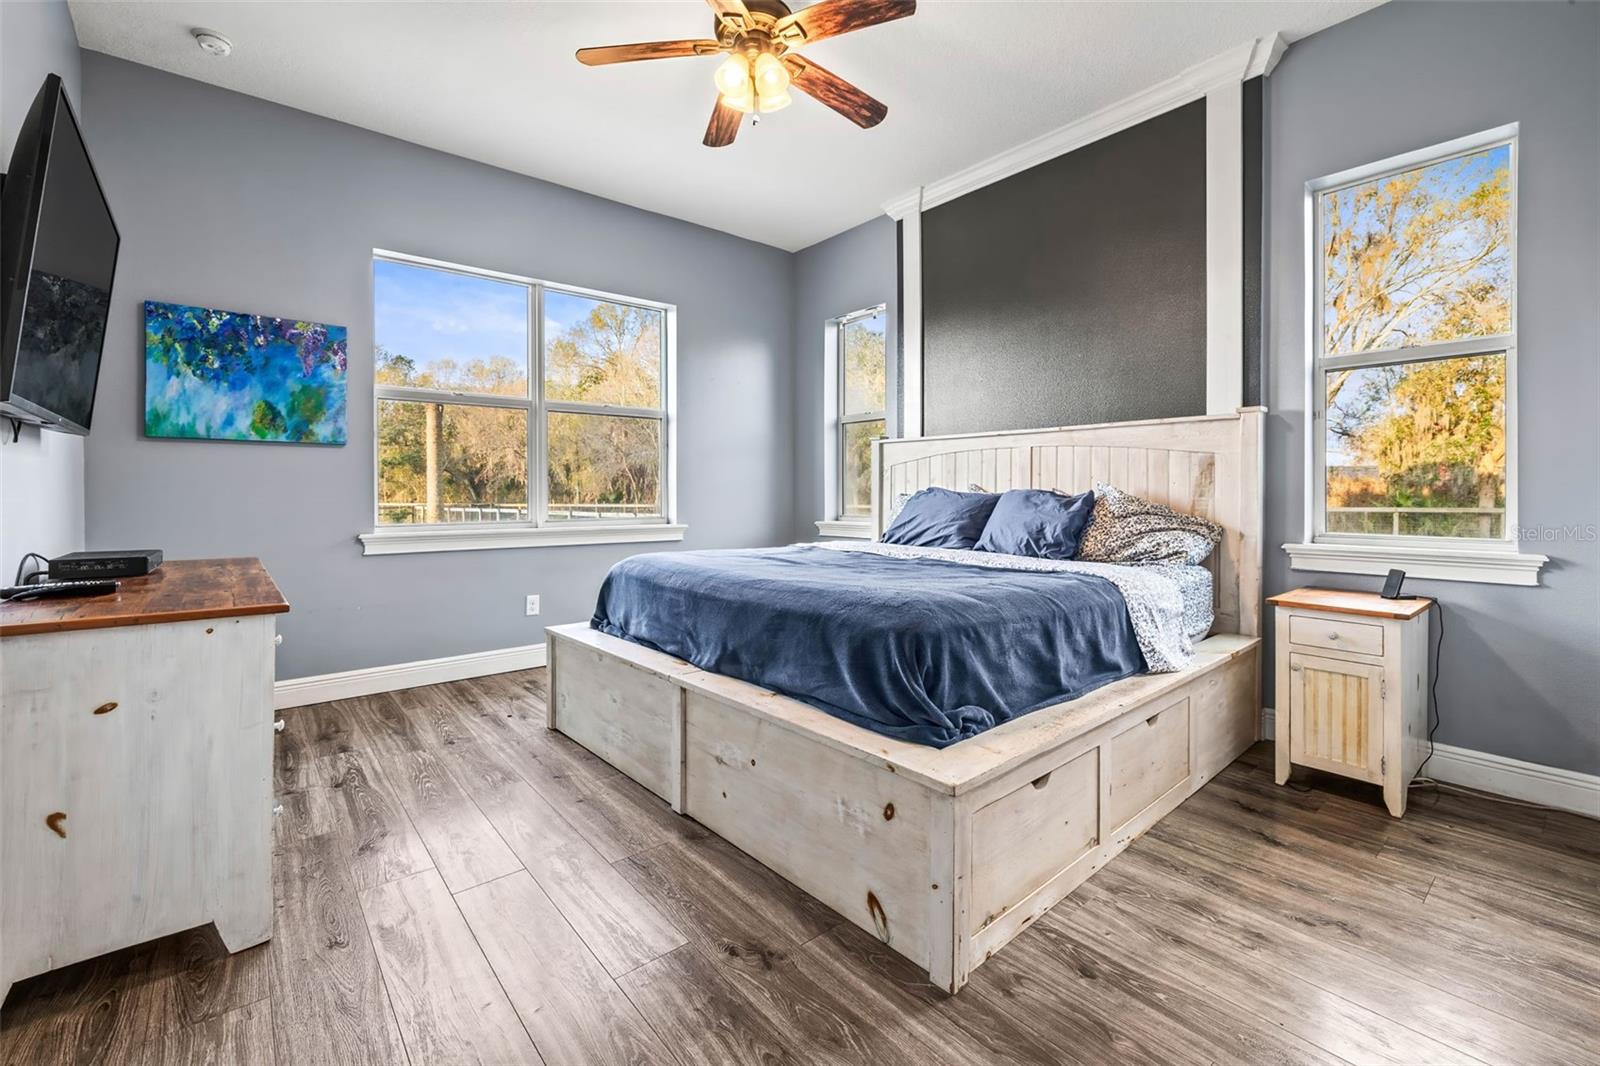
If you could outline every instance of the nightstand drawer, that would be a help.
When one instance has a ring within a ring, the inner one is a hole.
[[[1289,639],[1293,644],[1322,649],[1331,649],[1381,657],[1384,653],[1384,630],[1382,626],[1353,621],[1345,618],[1336,619],[1302,615],[1291,615],[1289,622]]]

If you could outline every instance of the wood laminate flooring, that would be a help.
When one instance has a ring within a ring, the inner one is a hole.
[[[577,746],[542,727],[546,674],[538,670],[292,709],[278,746],[274,940],[231,957],[207,927],[19,982],[4,1004],[0,1048],[5,1063],[380,1063],[680,1064],[746,1062],[927,1066],[946,1063],[1559,1063],[1600,1062],[1600,822],[1453,794],[1417,792],[1403,822],[1388,817],[1377,789],[1300,771],[1292,788],[1272,785],[1270,744],[1259,744],[980,969],[957,998],[936,992],[909,963]]]

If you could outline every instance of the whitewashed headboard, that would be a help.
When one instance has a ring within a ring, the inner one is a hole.
[[[1217,620],[1212,632],[1261,635],[1262,499],[1261,427],[1266,408],[1250,406],[1230,415],[1213,415],[1031,430],[880,440],[873,447],[873,529],[880,536],[895,496],[932,486],[964,490],[974,483],[991,492],[1028,487],[1083,493],[1100,480],[1183,512],[1207,518],[1223,526],[1223,540],[1209,563],[1214,575]]]

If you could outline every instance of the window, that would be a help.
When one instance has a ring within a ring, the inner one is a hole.
[[[881,305],[837,319],[834,326],[837,370],[837,423],[838,487],[837,516],[842,521],[865,520],[871,513],[871,441],[886,436],[886,396],[885,307]]]
[[[1516,129],[1506,128],[1308,184],[1310,223],[1312,538],[1319,544],[1389,548],[1515,549],[1514,381],[1516,358]]]
[[[375,407],[377,481],[375,533],[363,538],[371,552],[374,543],[423,545],[378,550],[437,550],[447,546],[440,534],[489,535],[479,546],[589,540],[678,539],[669,522],[668,393],[672,307],[384,253],[374,258]],[[653,535],[670,528],[676,537]]]

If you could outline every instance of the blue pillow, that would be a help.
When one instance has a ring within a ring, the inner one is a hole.
[[[883,535],[882,543],[941,548],[972,549],[980,537],[999,498],[998,494],[965,492],[934,487],[922,490],[910,497]]]
[[[1017,489],[1001,494],[976,545],[977,550],[1057,560],[1071,560],[1076,556],[1083,535],[1094,515],[1095,499],[1093,491],[1077,495],[1064,495],[1042,489]]]

